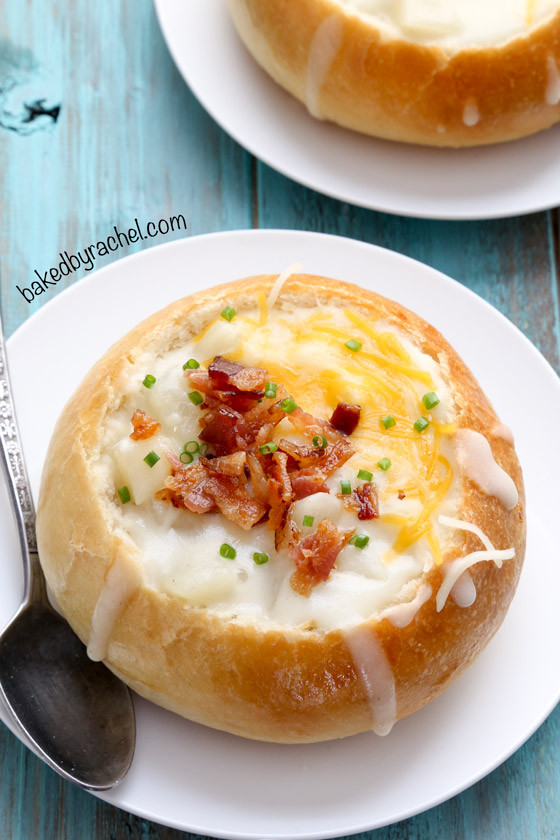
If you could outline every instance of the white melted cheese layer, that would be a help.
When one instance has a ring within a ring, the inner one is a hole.
[[[198,342],[191,342],[155,360],[138,359],[127,382],[121,385],[125,397],[118,412],[111,415],[107,424],[104,463],[116,488],[126,485],[131,490],[132,502],[115,506],[120,526],[137,550],[147,584],[161,592],[184,599],[186,607],[206,607],[237,620],[288,626],[306,625],[325,630],[350,627],[390,607],[415,598],[419,577],[435,563],[428,542],[422,537],[391,560],[387,559],[400,527],[379,520],[361,521],[333,494],[340,491],[340,479],[350,479],[353,487],[359,487],[358,468],[372,470],[380,501],[380,514],[418,515],[423,507],[415,494],[399,499],[394,487],[411,480],[410,468],[393,456],[389,473],[376,468],[377,461],[389,454],[385,446],[364,462],[364,450],[356,433],[350,438],[359,451],[327,480],[331,494],[319,493],[296,502],[292,511],[303,538],[314,531],[322,518],[330,518],[336,525],[370,537],[364,550],[346,544],[326,582],[316,585],[308,598],[296,593],[289,582],[295,568],[286,551],[275,552],[273,534],[263,522],[247,532],[218,513],[199,515],[154,499],[170,471],[164,452],[179,453],[187,440],[197,440],[201,410],[186,397],[192,389],[181,367],[191,357],[206,365],[215,355],[234,354],[243,364],[267,367],[267,363],[305,369],[322,377],[325,370],[346,376],[346,401],[364,401],[364,384],[357,375],[350,377],[324,340],[297,341],[293,330],[310,316],[310,309],[274,310],[269,315],[265,329],[250,327],[240,318],[217,321]],[[433,387],[411,380],[417,403],[426,392],[434,389],[442,402],[428,414],[445,425],[454,415],[451,393],[436,362],[413,345],[406,335],[386,321],[377,321],[374,328],[395,334],[417,368],[432,375]],[[449,439],[442,438],[441,451],[455,472],[451,488],[432,516],[434,530],[444,546],[450,539],[449,529],[438,524],[439,514],[456,515],[460,499],[459,478],[454,451]],[[162,423],[161,432],[146,441],[130,441],[131,415],[139,408]],[[322,313],[351,336],[346,316],[336,307],[323,307]],[[285,418],[275,436],[301,441]],[[218,549],[226,542],[237,550],[234,561],[221,557]],[[142,459],[152,450],[161,458],[152,469]],[[255,552],[267,553],[271,560],[259,566],[252,560]],[[156,377],[156,384],[150,390],[141,384],[147,373]],[[306,403],[304,394],[293,394],[301,406],[312,413],[314,406]],[[313,527],[302,526],[305,515],[314,517]]]
[[[533,26],[546,22],[560,7],[560,0],[457,0],[338,0],[339,4],[377,26],[387,38],[402,38],[419,44],[435,44],[452,49],[473,46],[487,46],[498,45],[518,36],[525,35]]]

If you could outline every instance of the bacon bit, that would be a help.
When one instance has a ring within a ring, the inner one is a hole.
[[[247,459],[246,451],[240,451],[233,454],[212,459],[201,456],[198,461],[211,472],[216,472],[225,475],[239,477],[244,476],[244,470]]]
[[[231,454],[240,450],[246,451],[252,440],[242,414],[225,405],[220,405],[219,409],[212,409],[201,419],[204,426],[198,437],[203,441],[211,445],[218,456]]]
[[[378,502],[378,498],[376,488],[372,482],[367,482],[354,490],[358,504],[358,518],[361,520],[370,520],[379,517]]]
[[[129,437],[135,441],[148,439],[159,432],[161,428],[161,424],[156,420],[150,417],[143,410],[136,410],[131,419],[133,430]]]
[[[352,434],[355,430],[360,420],[361,408],[359,405],[354,405],[343,402],[339,402],[332,415],[330,423],[336,430],[346,435]]]
[[[319,524],[315,533],[305,538],[290,550],[290,556],[297,567],[289,580],[293,589],[300,594],[308,598],[314,586],[327,579],[333,567],[340,552],[351,535],[352,531],[344,532],[337,528],[331,520],[323,519]]]
[[[279,449],[291,456],[300,468],[304,468],[317,465],[317,464],[324,454],[325,450],[319,449],[311,445],[300,445],[285,439],[281,439],[278,443]]]
[[[294,460],[299,468],[304,469],[313,466],[326,478],[353,455],[355,451],[351,443],[338,434],[336,439],[333,443],[329,443],[325,449],[319,449],[306,445],[299,445],[283,439],[278,444],[280,449],[290,455]]]
[[[300,532],[296,524],[291,516],[291,509],[293,505],[290,505],[287,510],[284,524],[280,529],[275,532],[275,547],[277,551],[285,548],[290,549],[297,544],[300,536]]]
[[[204,485],[204,492],[211,497],[222,514],[245,530],[249,530],[262,519],[266,512],[266,506],[251,496],[249,494],[238,478],[217,473],[208,477]]]
[[[264,389],[267,379],[267,372],[261,368],[247,367],[230,377],[230,384],[242,392],[257,392],[264,397]]]
[[[309,469],[291,473],[290,478],[295,500],[301,499],[313,494],[320,492],[328,493],[329,489],[324,482],[323,475],[318,471]]]
[[[209,473],[204,466],[198,462],[189,468],[184,467],[179,460],[179,468],[167,455],[173,470],[172,475],[167,478],[164,488],[155,494],[158,499],[172,503],[174,507],[187,509],[195,513],[207,513],[215,509],[215,501],[205,493],[205,484]]]
[[[187,375],[191,385],[199,391],[205,394],[213,394],[213,387],[208,372],[204,370],[196,370],[191,372],[189,371]]]
[[[284,411],[281,409],[279,404],[281,400],[277,401],[271,400],[264,398],[261,402],[251,408],[244,416],[245,423],[252,434],[256,437],[260,430],[265,426],[272,432],[276,425],[286,416]]]
[[[208,373],[212,381],[214,388],[227,387],[230,382],[230,378],[244,369],[244,366],[231,360],[228,360],[220,356],[216,356],[210,364],[208,368]]]
[[[263,518],[266,512],[266,506],[249,495],[239,478],[218,471],[210,472],[209,466],[228,459],[216,459],[205,465],[201,457],[193,466],[186,467],[179,463],[180,467],[175,466],[177,459],[173,456],[169,459],[174,473],[167,478],[164,488],[156,493],[156,497],[164,501],[171,502],[175,507],[187,509],[196,513],[208,513],[218,509],[227,518],[247,530]]]
[[[264,396],[264,388],[267,378],[267,372],[260,368],[246,367],[238,363],[227,360],[218,355],[208,367],[208,372],[213,388],[217,390],[230,390],[234,392],[250,393],[253,398],[259,398]]]
[[[269,528],[275,532],[284,528],[287,520],[287,513],[293,497],[290,479],[287,469],[287,464],[288,456],[284,453],[276,451],[272,456],[272,464],[270,468],[270,476],[268,481],[270,510],[269,513]]]
[[[400,500],[402,500],[406,498],[406,495],[401,489],[398,494],[399,501]]]
[[[296,430],[304,434],[312,436],[316,434],[324,435],[328,440],[337,440],[340,436],[328,422],[316,418],[298,407],[287,416],[289,420]]]
[[[268,480],[261,464],[254,452],[248,451],[246,454],[247,464],[249,471],[254,497],[264,504],[268,504]]]

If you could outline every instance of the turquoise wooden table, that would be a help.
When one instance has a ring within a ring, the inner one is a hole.
[[[52,296],[87,274],[90,266],[79,266],[44,291],[31,285],[67,251],[69,255],[117,230],[183,214],[186,226],[98,257],[96,268],[142,247],[200,233],[250,227],[307,229],[346,235],[405,253],[449,274],[491,302],[524,331],[556,369],[560,372],[560,321],[558,303],[559,215],[556,211],[505,220],[471,223],[409,220],[358,209],[300,187],[253,159],[217,127],[188,91],[170,59],[149,0],[76,0],[62,5],[58,0],[4,0],[0,12],[0,258],[2,311],[8,335]],[[492,774],[461,795],[428,812],[366,836],[377,840],[457,838],[560,838],[560,711],[558,707],[527,744]],[[0,839],[175,838],[185,835],[127,814],[66,783],[31,754],[0,723]]]

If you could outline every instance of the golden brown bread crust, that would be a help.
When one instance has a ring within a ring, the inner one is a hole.
[[[342,633],[236,624],[202,608],[186,608],[183,601],[142,585],[128,602],[113,631],[106,664],[142,695],[197,722],[251,738],[282,742],[317,741],[367,730],[372,723],[369,701]],[[387,620],[364,622],[369,632],[379,639],[395,676],[398,719],[414,711],[437,695],[468,666],[497,630],[513,596],[523,561],[525,537],[524,497],[521,471],[511,442],[488,434],[498,418],[466,366],[438,332],[414,314],[395,303],[355,286],[300,274],[287,282],[281,296],[307,304],[343,301],[371,317],[389,317],[449,370],[459,411],[456,425],[481,431],[489,438],[496,461],[512,476],[520,494],[519,504],[509,513],[496,498],[486,495],[465,480],[460,517],[481,526],[498,548],[516,547],[516,557],[499,569],[491,562],[481,562],[470,569],[478,594],[471,608],[459,608],[450,597],[441,613],[436,612],[435,595],[443,577],[440,568],[433,569],[426,578],[434,593],[408,626],[399,630]],[[87,376],[64,410],[53,435],[43,473],[37,520],[40,557],[51,589],[64,614],[83,641],[88,642],[93,611],[114,559],[137,565],[126,543],[110,532],[107,509],[92,471],[106,413],[119,404],[118,379],[132,359],[159,342],[192,337],[228,303],[240,312],[254,301],[256,290],[270,288],[275,277],[262,276],[220,286],[177,302],[146,320],[111,348]],[[480,547],[478,539],[465,533],[461,555]]]
[[[549,127],[560,120],[560,100],[554,103],[555,95],[547,97],[551,76],[550,60],[560,69],[560,10],[548,21],[531,29],[529,33],[493,47],[468,47],[449,55],[440,47],[381,37],[378,29],[332,0],[227,0],[236,28],[246,46],[261,66],[281,85],[302,102],[307,104],[308,64],[310,50],[318,29],[328,21],[330,43],[334,45],[333,60],[320,86],[320,116],[351,129],[386,139],[438,146],[473,146],[517,139]],[[479,116],[475,125],[465,125],[465,107],[470,118],[474,105]]]

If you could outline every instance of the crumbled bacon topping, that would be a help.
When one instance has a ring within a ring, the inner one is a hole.
[[[156,420],[150,417],[143,410],[136,410],[131,419],[133,427],[133,431],[130,435],[130,438],[135,441],[148,439],[159,432],[161,428],[161,424]]]
[[[359,507],[358,512],[358,518],[361,520],[369,520],[379,517],[379,509],[377,492],[375,487],[372,482],[367,482],[353,491],[356,495]]]
[[[351,531],[340,531],[328,518],[319,522],[316,532],[303,538],[290,515],[294,501],[319,492],[329,493],[325,480],[354,454],[354,448],[347,438],[359,421],[360,407],[339,403],[330,422],[316,418],[298,407],[288,415],[280,406],[287,394],[279,383],[275,399],[265,398],[264,391],[269,374],[264,369],[246,366],[217,356],[206,370],[187,371],[189,383],[206,397],[202,406],[200,440],[212,446],[216,457],[200,456],[194,464],[186,466],[169,453],[172,473],[157,498],[197,513],[207,513],[218,510],[231,520],[247,530],[268,517],[268,528],[274,531],[276,549],[287,548],[297,568],[290,580],[294,590],[308,596],[313,586],[327,579],[339,553],[351,535]],[[326,446],[298,443],[282,438],[273,452],[262,452],[259,447],[271,441],[277,424],[286,417],[296,431],[310,440],[316,435],[326,438]],[[353,503],[360,519],[377,517],[377,500],[374,486],[369,482],[354,492]]]
[[[296,566],[290,582],[293,588],[302,595],[309,596],[314,585],[327,579],[333,567],[340,552],[350,537],[352,532],[341,531],[330,519],[324,519],[319,524],[315,533],[306,537],[290,549],[290,555]]]
[[[361,408],[359,405],[354,405],[343,402],[339,402],[333,413],[330,422],[333,427],[345,435],[351,435],[355,430],[360,420]]]
[[[243,479],[230,472],[223,471],[223,462],[215,471],[209,466],[228,459],[217,459],[204,463],[202,458],[190,467],[186,467],[172,455],[167,455],[172,467],[172,475],[166,480],[165,487],[156,494],[159,499],[171,502],[175,507],[184,508],[196,513],[208,513],[218,509],[224,516],[247,530],[261,520],[266,512],[266,507],[247,492]]]

